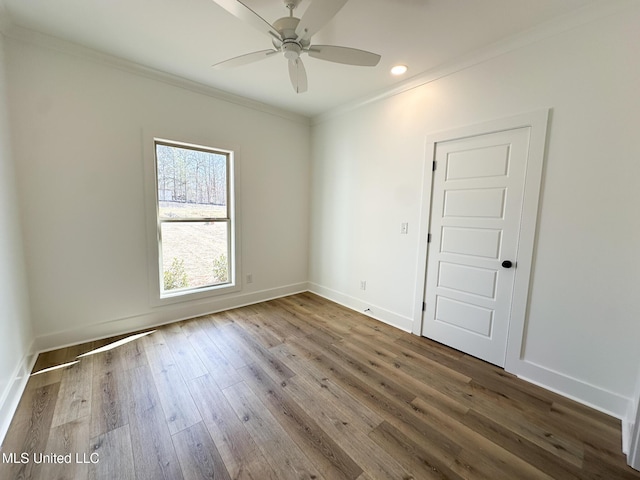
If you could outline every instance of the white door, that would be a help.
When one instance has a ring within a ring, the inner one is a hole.
[[[497,365],[504,368],[516,269],[525,177],[530,133],[530,126],[504,131],[437,143],[435,147],[435,169],[433,176],[430,231],[425,292],[425,310],[423,314],[422,335]]]

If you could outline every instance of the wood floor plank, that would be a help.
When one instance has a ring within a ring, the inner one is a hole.
[[[246,308],[233,310],[228,313],[233,320],[235,324],[240,326],[248,332],[254,340],[264,348],[268,349],[283,342],[284,337],[275,333],[273,326],[268,326],[254,310],[250,310]]]
[[[269,331],[283,342],[288,338],[304,337],[305,332],[302,326],[307,324],[303,322],[289,322],[291,316],[287,314],[272,301],[261,304],[255,316],[255,321],[265,328],[269,329]]]
[[[411,390],[398,382],[392,376],[388,376],[382,367],[374,361],[369,361],[366,359],[360,358],[352,353],[341,344],[323,345],[325,356],[330,357],[333,361],[338,363],[348,370],[359,379],[393,397],[398,399],[403,402],[409,403],[416,398],[416,392]]]
[[[184,380],[177,366],[170,350],[167,346],[161,332],[157,332],[144,338],[145,351],[149,362],[155,383],[170,432],[174,434],[201,421],[202,419],[188,391]]]
[[[552,402],[546,395],[542,395],[539,388],[532,389],[528,383],[507,372],[502,369],[465,355],[460,361],[458,368],[472,378],[474,383],[483,387],[486,392],[490,392],[494,395],[517,403],[526,404],[528,411],[535,410],[546,413],[548,412]]]
[[[410,375],[419,380],[430,384],[433,383],[456,381],[460,383],[468,383],[474,378],[451,366],[444,365],[429,358],[416,354],[410,350],[400,346],[395,349],[397,355],[393,364],[395,368],[402,369]]]
[[[392,362],[398,358],[398,347],[390,341],[384,342],[384,335],[375,332],[371,333],[369,329],[361,326],[358,326],[351,329],[351,333],[347,338],[343,339],[342,343],[348,343],[361,349],[369,354],[387,362]]]
[[[571,462],[567,462],[545,449],[499,423],[488,418],[471,409],[464,417],[463,422],[466,426],[519,457],[528,462],[537,465],[539,469],[556,479],[581,480],[581,468]]]
[[[285,297],[273,301],[285,312],[289,315],[286,318],[289,322],[298,325],[306,331],[308,336],[312,334],[323,338],[323,340],[329,343],[343,339],[343,334],[338,332],[339,329],[344,332],[348,332],[350,327],[334,328],[330,321],[325,320],[323,316],[319,315],[290,297]]]
[[[619,454],[619,447],[621,443],[621,428],[620,421],[617,421],[612,425],[609,417],[603,421],[601,412],[596,412],[601,415],[585,415],[582,410],[574,409],[564,403],[554,402],[551,407],[547,416],[538,415],[536,420],[542,421],[546,424],[551,424],[565,434],[591,445],[597,444],[599,449]]]
[[[369,437],[375,441],[378,445],[400,462],[409,470],[413,473],[416,479],[451,480],[463,480],[463,477],[451,470],[450,465],[452,462],[446,458],[432,452],[425,443],[419,443],[406,436],[402,432],[385,421],[370,433]]]
[[[258,395],[262,402],[288,434],[312,461],[325,478],[334,479],[355,480],[363,471],[353,460],[317,423],[310,415],[306,413],[305,408],[291,399],[286,390],[286,381],[280,385],[275,382],[255,363],[239,370],[248,386]]]
[[[162,406],[151,369],[145,365],[137,368],[127,370],[123,381],[126,391],[126,399],[135,470],[137,480],[179,480],[183,477]]]
[[[566,435],[544,422],[536,422],[533,417],[520,410],[520,406],[512,409],[504,407],[504,403],[493,404],[485,396],[484,389],[476,387],[472,383],[470,393],[466,393],[467,397],[460,397],[460,401],[469,408],[477,411],[508,428],[535,444],[579,467],[582,463],[583,451],[582,443],[570,436]],[[429,405],[421,399],[416,399],[413,403],[416,407],[421,408]]]
[[[271,466],[276,472],[280,480],[320,480],[325,478],[320,473],[311,463],[293,440],[287,435],[285,431],[252,391],[245,383],[242,382],[226,388],[223,392],[227,399],[254,439]]]
[[[430,359],[440,364],[451,368],[456,371],[461,360],[465,354],[423,337],[411,336],[402,336],[393,341],[398,345],[419,355],[425,358]]]
[[[271,349],[297,374],[287,381],[288,385],[298,385],[313,394],[314,398],[321,399],[336,408],[351,416],[351,422],[357,424],[363,432],[367,433],[383,421],[382,417],[358,401],[337,385],[333,383],[318,369],[304,357],[304,353],[299,354],[293,345],[284,344]]]
[[[232,330],[228,329],[235,323],[228,316],[222,317],[219,315],[215,317],[205,317],[203,323],[203,329],[208,337],[212,340],[229,363],[235,368],[241,368],[253,361],[246,348],[240,340],[232,334]],[[221,324],[216,321],[221,317],[229,320]]]
[[[314,333],[325,337],[324,340],[330,342],[340,340],[339,336],[330,333],[325,329],[320,327],[325,323],[316,321],[310,322],[306,312],[298,310],[294,302],[289,301],[285,298],[278,298],[265,303],[266,307],[262,310],[263,314],[273,321],[280,321],[282,320],[292,326],[297,333],[287,338],[303,337]]]
[[[442,401],[443,407],[452,412],[457,411],[460,415],[465,413],[469,408],[452,398],[439,394],[438,388],[444,384],[450,384],[459,385],[463,390],[473,379],[454,371],[448,372],[440,371],[428,364],[414,367],[409,366],[399,360],[390,358],[386,356],[373,353],[350,340],[341,342],[335,347],[367,364],[371,368],[383,377],[394,379],[399,384],[411,391],[414,397],[429,398],[433,401]]]
[[[262,453],[242,422],[238,417],[213,378],[209,374],[192,380],[187,383],[190,392],[203,417],[203,421],[217,448],[224,462],[231,477],[235,479],[272,480],[278,480],[278,476],[266,461]]]
[[[77,363],[63,369],[61,378],[59,391],[53,418],[52,426],[58,426],[81,418],[90,416],[91,412],[93,363],[93,356],[79,358]]]
[[[128,414],[124,400],[125,396],[120,393],[122,380],[122,376],[117,373],[124,370],[123,360],[118,351],[111,350],[94,355],[93,368],[91,422],[91,438],[122,426],[128,423]]]
[[[124,334],[40,354],[35,369],[54,368],[30,377],[2,447],[0,478],[45,480],[98,478],[148,480],[181,480],[185,478],[231,478],[239,480],[328,480],[447,479],[640,480],[640,473],[628,467],[621,451],[621,421],[522,380],[500,369],[436,342],[406,333],[308,292],[162,326],[142,337]],[[98,464],[20,463],[22,452],[29,457],[59,452],[97,454]],[[102,346],[112,347],[107,351],[95,351]]]
[[[434,429],[414,414],[414,407],[399,396],[390,393],[386,387],[368,384],[365,380],[359,378],[342,365],[320,354],[310,360],[332,381],[338,385],[359,401],[375,411],[385,419],[406,433],[411,432],[420,437],[420,441],[429,442],[433,451],[453,461],[460,449],[454,442],[450,441],[447,435]]]
[[[33,389],[27,389],[21,399],[17,410],[11,423],[1,450],[3,454],[14,454],[20,460],[23,454],[27,454],[26,463],[0,463],[0,478],[14,479],[40,479],[41,464],[33,463],[33,456],[44,452],[50,433],[56,400],[60,385],[56,383]]]
[[[370,475],[374,478],[410,478],[411,474],[398,463],[395,457],[374,443],[370,442],[367,436],[378,425],[371,425],[361,422],[357,412],[351,411],[316,394],[315,390],[309,387],[302,378],[296,376],[281,387],[300,405],[304,406],[305,410],[348,455]]]
[[[449,432],[432,427],[426,419],[418,415],[419,411],[412,403],[408,403],[402,397],[389,392],[386,386],[373,385],[354,375],[347,367],[321,354],[311,359],[317,367],[323,371],[326,377],[330,379],[364,404],[381,415],[386,420],[404,433],[419,442],[426,442],[434,452],[452,462],[460,452],[460,446],[449,438]]]
[[[222,353],[218,347],[207,335],[201,326],[202,322],[198,321],[191,321],[189,322],[184,322],[181,327],[195,352],[199,357],[208,373],[216,383],[219,388],[223,389],[242,380],[236,370]]]
[[[134,341],[129,342],[119,347],[119,351],[122,363],[125,369],[133,369],[142,366],[148,366],[148,361],[144,351],[143,342],[141,338]]]
[[[553,478],[539,469],[465,425],[435,409],[419,399],[413,402],[415,416],[435,430],[447,435],[449,440],[460,446],[460,451],[449,468],[464,477],[468,474],[472,478],[509,478],[530,479],[544,479],[549,480]]]
[[[229,324],[233,323],[233,321],[229,315],[229,311],[222,311],[197,318],[207,324],[211,325],[213,327],[220,327]]]
[[[115,479],[124,480],[134,480],[135,476],[132,447],[128,424],[91,439],[90,446],[91,454],[97,455],[97,460],[89,465],[89,480],[111,480]]]
[[[52,428],[45,451],[47,455],[55,454],[63,456],[63,461],[59,463],[47,462],[43,463],[40,477],[52,480],[78,480],[88,478],[91,453],[89,448],[90,428],[88,419],[84,418]]]
[[[448,381],[439,375],[434,377],[430,373],[411,365],[406,365],[398,360],[399,370],[423,381],[423,385],[414,387],[419,394],[420,399],[416,402],[428,402],[432,406],[437,402],[436,406],[450,415],[460,419],[468,409],[473,408],[494,420],[509,426],[525,438],[555,454],[562,456],[567,460],[579,466],[581,462],[582,454],[580,444],[571,437],[563,434],[551,425],[547,425],[546,429],[539,428],[544,422],[532,422],[530,410],[541,409],[533,399],[530,404],[520,396],[519,400],[512,400],[506,393],[496,392],[472,381],[467,384]],[[436,386],[442,394],[435,391],[430,392],[427,383]]]
[[[584,480],[602,480],[606,479],[627,480],[637,480],[640,476],[640,472],[626,465],[622,454],[618,454],[616,462],[611,458],[604,459],[597,451],[589,446],[585,447],[585,457],[582,475]]]
[[[184,480],[203,480],[207,479],[224,480],[230,480],[231,478],[217,449],[205,427],[202,423],[198,423],[181,431],[173,436],[173,441],[176,448],[182,469]]]
[[[277,381],[283,381],[293,376],[294,372],[292,371],[274,355],[252,338],[250,334],[237,325],[230,325],[225,327],[228,331],[228,334],[242,344],[252,361],[247,363],[256,362],[270,375]]]
[[[189,380],[204,375],[209,372],[198,355],[194,350],[192,345],[187,337],[181,327],[183,322],[171,325],[167,325],[162,331],[167,345],[184,380]]]

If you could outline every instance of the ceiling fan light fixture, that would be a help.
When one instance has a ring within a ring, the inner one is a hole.
[[[392,75],[397,76],[403,75],[403,74],[407,72],[408,68],[406,65],[402,65],[400,64],[392,67],[390,71]]]
[[[298,58],[302,52],[302,48],[297,42],[285,41],[282,46],[281,49],[285,57],[290,60],[294,60]]]

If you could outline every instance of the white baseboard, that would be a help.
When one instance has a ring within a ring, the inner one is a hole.
[[[2,445],[25,388],[37,356],[32,353],[31,347],[17,366],[5,390],[0,397],[0,446]]]
[[[234,294],[205,301],[189,303],[185,302],[156,308],[149,312],[117,319],[38,336],[35,341],[35,348],[38,353],[77,344],[155,327],[162,325],[200,316],[240,307],[302,292],[309,290],[307,282],[299,283],[255,292]]]
[[[626,418],[631,399],[564,374],[526,360],[520,360],[516,366],[508,370],[522,379],[585,405],[589,407],[619,419],[624,422]]]
[[[373,304],[361,300],[315,283],[308,282],[309,291],[341,305],[369,316],[382,322],[407,332],[411,332],[413,324],[412,318],[402,316]]]

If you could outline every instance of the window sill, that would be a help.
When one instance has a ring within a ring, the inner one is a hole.
[[[236,292],[241,291],[241,286],[234,283],[227,283],[229,284],[219,285],[172,293],[165,293],[155,297],[151,301],[152,306],[157,307],[174,304],[194,301],[198,301],[210,299]]]

